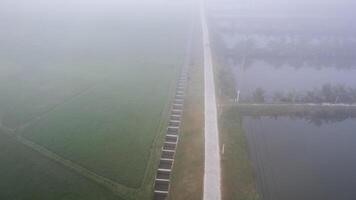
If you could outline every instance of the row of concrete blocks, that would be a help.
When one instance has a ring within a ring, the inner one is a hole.
[[[186,69],[183,69],[179,78],[176,89],[175,98],[172,104],[170,116],[163,146],[160,160],[155,180],[154,191],[154,200],[166,200],[168,197],[170,186],[170,178],[171,172],[174,162],[174,158],[179,137],[179,132],[183,110],[184,104],[185,88],[187,80],[187,73]]]

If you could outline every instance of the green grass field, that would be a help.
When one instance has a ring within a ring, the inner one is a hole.
[[[191,17],[189,4],[149,5],[145,12],[139,11],[129,13],[123,8],[117,12],[122,14],[101,13],[95,18],[87,18],[77,15],[69,20],[60,18],[39,19],[26,19],[30,26],[25,28],[21,33],[15,33],[21,26],[9,28],[8,33],[0,32],[0,38],[7,40],[0,51],[0,125],[12,130],[16,134],[100,176],[110,180],[127,189],[119,189],[115,191],[119,196],[129,199],[149,199],[152,192],[152,185],[160,147],[167,118],[169,102],[173,96],[172,89],[183,61]],[[5,135],[1,142],[7,144],[0,147],[8,154],[3,153],[1,162],[6,164],[0,166],[0,171],[9,172],[4,179],[0,179],[0,191],[6,190],[4,199],[111,199],[114,194],[94,181],[83,178],[80,173],[76,173],[36,151],[31,150]],[[16,177],[21,175],[23,180],[15,186]],[[48,178],[35,174],[41,172],[49,173]],[[13,158],[8,155],[13,151],[19,155]],[[18,170],[9,169],[16,163]]]
[[[37,153],[20,144],[13,138],[0,132],[0,174],[1,178],[0,185],[0,199],[12,199],[27,200],[50,199],[73,200],[81,199],[96,200],[115,200],[120,199],[119,197],[112,194],[105,189],[94,183],[89,181],[81,176],[66,169],[54,162],[45,158]]]
[[[45,117],[31,125],[20,134],[36,143],[44,146],[50,150],[83,166],[101,175],[130,187],[139,187],[145,172],[146,164],[150,154],[150,149],[156,135],[163,116],[165,106],[170,97],[169,88],[171,81],[175,79],[175,67],[163,67],[148,66],[117,70],[113,70],[114,76],[108,78],[82,94],[66,102],[47,113]],[[159,71],[162,77],[157,77]]]

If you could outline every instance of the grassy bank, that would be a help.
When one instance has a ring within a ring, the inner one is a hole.
[[[219,117],[218,115],[219,125],[220,142],[221,152],[222,182],[222,198],[225,200],[258,200],[259,196],[256,190],[256,185],[254,173],[248,154],[248,149],[246,140],[242,125],[242,120],[238,110],[222,107],[219,105],[224,105],[233,98],[236,98],[235,82],[235,78],[230,67],[224,64],[225,62],[219,57],[217,52],[213,52],[216,88],[217,88],[218,105]],[[213,45],[215,44],[213,40]]]
[[[260,199],[256,191],[255,180],[253,169],[249,160],[246,140],[242,125],[242,119],[238,111],[229,109],[223,111],[219,118],[219,123],[220,137],[221,147],[223,148],[221,157],[223,185],[222,187],[223,199],[226,200],[255,200]]]
[[[197,30],[199,26],[195,23],[195,28],[192,47],[192,57],[189,68],[189,75],[187,87],[184,111],[182,125],[181,133],[175,159],[175,162],[172,174],[171,190],[169,199],[174,200],[198,200],[202,199],[203,174],[204,166],[204,148],[203,125],[203,68],[201,52],[202,48],[200,38],[200,31]]]

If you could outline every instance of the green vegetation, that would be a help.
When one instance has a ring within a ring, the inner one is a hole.
[[[305,91],[306,92],[301,91],[277,92],[274,93],[272,99],[268,101],[271,103],[315,103],[317,104],[326,103],[339,104],[337,103],[350,104],[356,104],[356,88],[352,87],[348,87],[341,84],[337,84],[333,85],[329,83],[328,84],[324,84],[319,88],[310,89]],[[243,99],[242,97],[240,102],[247,103],[265,103],[266,94],[263,88],[256,88],[251,95],[246,95]]]
[[[223,107],[219,107],[219,123],[220,145],[223,148],[221,157],[222,177],[222,191],[223,199],[228,200],[259,200],[259,195],[256,190],[256,186],[254,172],[248,156],[248,150],[245,136],[242,125],[242,119],[238,111],[225,106]],[[219,54],[215,52],[214,63],[216,82],[218,93],[218,105],[224,105],[232,98],[236,98],[235,79],[229,65],[224,65],[224,60],[220,60]],[[257,94],[256,98],[260,99],[263,94]],[[263,93],[262,89],[259,93]]]
[[[287,95],[280,93],[278,95],[274,95],[274,96],[273,100],[277,102],[282,102],[305,103],[340,103],[351,104],[356,103],[356,88],[351,87],[347,87],[344,85],[339,84],[335,85],[329,84],[325,84],[320,88],[314,88],[313,90],[309,90],[304,93],[291,93]],[[291,99],[290,96],[294,96]]]
[[[253,104],[255,105],[247,104],[236,104],[233,106],[226,106],[226,110],[229,107],[230,110],[234,110],[235,112],[239,112],[241,116],[252,116],[257,118],[263,116],[267,116],[275,118],[281,117],[300,118],[304,119],[316,125],[320,125],[323,123],[330,123],[335,122],[342,121],[348,118],[356,118],[356,106],[340,105],[333,105],[331,106],[327,104],[289,104]]]
[[[256,89],[252,96],[254,102],[259,103],[263,103],[265,100],[265,91],[261,88],[256,88]]]
[[[73,200],[81,199],[96,200],[100,199],[104,200],[116,200],[120,199],[119,197],[109,193],[106,189],[67,169],[55,162],[49,160],[19,143],[12,137],[0,131],[0,174],[1,178],[0,185],[0,199],[36,200],[41,199],[50,199]]]
[[[189,67],[189,71],[183,116],[179,141],[175,157],[175,161],[171,178],[171,186],[169,199],[174,200],[198,200],[202,199],[203,189],[204,159],[204,134],[203,129],[204,123],[203,82],[203,72],[202,53],[202,49],[199,31],[195,30],[193,40],[190,66]]]
[[[144,176],[147,162],[150,155],[150,148],[158,132],[165,106],[170,98],[169,90],[171,83],[175,78],[175,68],[148,66],[143,67],[132,67],[128,70],[115,70],[115,77],[107,77],[106,81],[98,84],[93,88],[81,95],[57,107],[40,120],[23,131],[21,135],[42,146],[99,174],[129,187],[138,188]],[[162,77],[157,81],[158,71]],[[131,152],[135,152],[133,156]]]
[[[45,40],[23,41],[28,50],[17,46],[7,52],[4,47],[0,47],[0,53],[5,52],[0,57],[0,126],[12,133],[11,140],[18,148],[14,149],[4,145],[0,147],[11,156],[16,149],[22,157],[30,148],[32,159],[23,164],[29,171],[20,168],[9,173],[0,181],[1,189],[9,190],[4,199],[17,199],[17,195],[24,195],[20,199],[28,199],[27,195],[39,195],[32,199],[110,199],[114,194],[125,199],[149,199],[152,194],[153,182],[169,109],[169,102],[173,96],[172,89],[176,81],[177,73],[183,62],[185,46],[188,35],[187,28],[191,19],[189,4],[174,4],[161,9],[155,8],[144,13],[139,12],[119,14],[114,18],[105,15],[92,19],[73,18],[68,22],[64,19],[55,26],[50,25],[41,27],[42,33],[36,32],[38,24],[33,24],[27,34],[44,36]],[[2,172],[10,172],[13,161],[1,166]],[[41,170],[50,174],[45,181],[42,176],[34,177]],[[11,190],[18,176],[23,176],[23,181],[17,182],[17,189]],[[50,187],[61,187],[52,191]],[[15,34],[11,39],[18,39]],[[16,166],[23,166],[20,161]],[[69,182],[68,186],[60,186]]]
[[[223,199],[230,200],[256,200],[260,198],[256,190],[254,172],[249,159],[248,154],[246,141],[245,134],[242,127],[242,119],[237,111],[229,109],[230,110],[224,110],[221,115],[219,120],[220,134],[220,138],[221,146],[225,149],[221,156],[222,162],[222,171],[223,185],[222,187]]]

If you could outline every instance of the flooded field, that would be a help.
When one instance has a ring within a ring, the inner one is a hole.
[[[248,3],[240,0],[240,4],[231,3],[231,7],[222,7],[211,9],[210,18],[214,47],[220,63],[230,68],[234,75],[236,92],[239,96],[240,100],[246,102],[255,102],[263,99],[263,102],[307,102],[320,103],[324,102],[333,103],[337,102],[348,103],[356,103],[356,97],[347,93],[353,93],[356,89],[356,34],[356,29],[350,10],[346,7],[347,3],[343,2],[338,4],[331,1],[327,3],[319,3],[304,1],[288,6],[280,1]],[[324,89],[331,93],[325,96],[334,96],[331,98],[318,99],[314,97],[322,95]],[[311,5],[315,6],[314,11],[310,10]],[[344,99],[336,96],[349,96]],[[256,99],[256,95],[261,97]]]
[[[234,68],[235,78],[236,76],[236,85],[240,92],[241,98],[248,98],[260,87],[265,93],[265,97],[266,101],[273,101],[273,98],[281,94],[296,93],[298,94],[319,89],[326,85],[343,85],[341,86],[356,88],[356,67],[352,67],[345,69],[340,69],[336,67],[320,68],[310,65],[299,67],[295,67],[288,65],[278,66],[274,66],[263,61],[256,61],[246,68],[238,67]]]
[[[259,91],[263,92],[264,100],[268,102],[274,102],[278,97],[285,96],[304,96],[309,92],[315,92],[322,89],[326,85],[333,87],[341,87],[346,90],[356,88],[356,79],[354,78],[356,74],[356,38],[345,35],[339,35],[332,33],[326,36],[317,36],[301,31],[295,31],[291,33],[271,32],[265,31],[265,33],[255,30],[255,34],[245,33],[246,34],[221,33],[216,42],[221,45],[222,58],[223,62],[232,69],[235,79],[235,86],[239,94],[242,101],[255,101],[253,95]],[[239,26],[238,22],[234,26]],[[235,32],[239,33],[239,29]]]
[[[243,122],[249,148],[249,155],[257,175],[258,190],[262,195],[262,199],[267,200],[299,200],[301,199],[326,200],[330,199],[347,200],[353,199],[356,194],[356,174],[355,170],[356,164],[356,158],[354,154],[356,147],[354,143],[356,139],[356,135],[354,131],[356,128],[356,119],[347,119],[342,121],[325,123],[317,125],[304,119],[293,119],[286,117],[277,118],[263,117],[258,118],[244,117]]]
[[[230,76],[230,85],[223,82],[224,88],[229,87],[226,93],[230,100],[240,103],[236,118],[242,118],[242,127],[235,128],[235,135],[240,135],[242,128],[247,140],[247,147],[256,179],[256,188],[262,200],[349,200],[355,198],[356,176],[355,140],[356,119],[349,117],[354,115],[350,108],[336,109],[335,104],[356,104],[356,28],[352,11],[355,7],[355,3],[346,0],[338,1],[282,1],[278,0],[249,2],[240,0],[234,3],[230,1],[223,6],[211,6],[209,17],[214,48],[218,65],[225,67],[220,71],[226,76]],[[229,168],[231,176],[241,173],[241,157],[236,157],[236,168]],[[328,107],[321,107],[316,113],[316,106],[333,105]],[[301,107],[291,107],[290,104],[299,104]],[[234,151],[244,144],[234,146]],[[302,107],[309,104],[311,107]],[[275,104],[272,108],[271,103]]]

